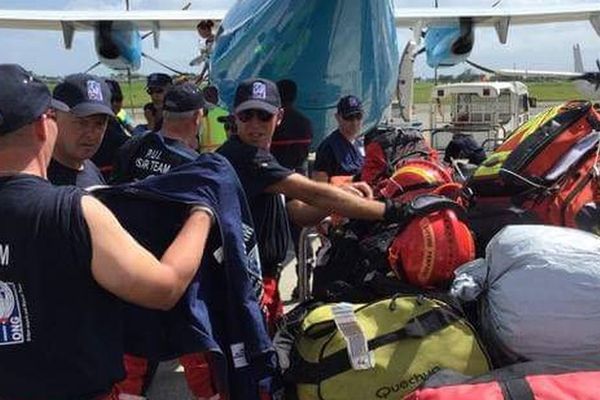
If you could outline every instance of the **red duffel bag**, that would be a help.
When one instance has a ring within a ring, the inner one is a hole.
[[[600,398],[600,366],[591,364],[578,363],[561,364],[542,362],[526,362],[495,370],[483,376],[471,378],[451,372],[443,371],[434,375],[418,390],[407,396],[405,400],[505,400],[591,400]]]

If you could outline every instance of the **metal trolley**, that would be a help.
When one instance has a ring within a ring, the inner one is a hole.
[[[303,228],[300,234],[298,250],[298,301],[303,302],[311,298],[312,290],[312,272],[317,265],[318,261],[318,248],[323,245],[325,238],[321,232],[326,232],[331,224],[331,218],[327,217],[316,226]]]

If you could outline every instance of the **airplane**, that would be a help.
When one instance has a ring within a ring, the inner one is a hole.
[[[586,98],[593,99],[600,99],[600,60],[596,60],[596,65],[599,71],[584,71],[582,54],[579,44],[573,45],[574,68],[574,72],[562,71],[521,70],[513,69],[492,69],[470,60],[465,61],[470,65],[487,73],[498,76],[515,77],[538,77],[565,79],[572,81],[578,92]]]
[[[455,65],[468,57],[475,39],[474,26],[494,26],[501,43],[506,43],[510,25],[588,20],[600,35],[600,4],[586,4],[538,9],[524,8],[511,10],[460,8],[394,8],[391,0],[240,0],[228,10],[185,10],[169,11],[125,10],[97,11],[0,10],[0,28],[57,30],[62,32],[65,46],[70,49],[76,30],[94,30],[95,46],[99,61],[115,69],[135,70],[140,67],[143,55],[141,30],[151,32],[157,48],[160,30],[194,30],[198,20],[210,19],[221,23],[210,62],[210,79],[218,88],[225,105],[231,105],[235,87],[239,81],[256,75],[273,80],[285,78],[294,80],[300,88],[296,106],[310,118],[313,124],[314,146],[337,126],[334,116],[337,99],[351,93],[364,101],[363,132],[376,125],[391,102],[395,91],[400,58],[395,27],[410,27],[420,41],[421,33],[426,28],[424,40],[429,66]]]

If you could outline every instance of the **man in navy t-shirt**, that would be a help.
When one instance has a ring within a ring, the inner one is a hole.
[[[280,165],[269,150],[273,134],[282,117],[281,102],[277,86],[269,80],[257,78],[247,80],[239,84],[234,97],[234,111],[237,127],[237,134],[231,137],[217,151],[228,159],[236,171],[244,188],[253,217],[257,235],[265,289],[265,301],[267,309],[270,328],[274,330],[277,319],[281,316],[283,309],[277,288],[280,270],[286,254],[289,238],[288,211],[293,222],[303,226],[313,225],[332,212],[358,219],[395,221],[402,217],[401,208],[390,202],[386,204],[364,198],[328,184],[313,181]],[[350,188],[354,193],[370,195],[366,185],[358,183],[355,187]],[[282,195],[292,199],[286,203]]]
[[[147,76],[146,91],[149,96],[150,96],[152,104],[154,105],[156,118],[154,126],[154,130],[158,131],[162,126],[162,115],[165,95],[168,89],[172,86],[173,82],[172,78],[168,75],[163,73],[153,73]]]
[[[50,164],[47,171],[49,180],[56,185],[73,185],[84,188],[91,186],[105,184],[104,178],[98,168],[90,159],[98,150],[102,142],[109,119],[115,117],[110,104],[111,94],[109,87],[101,77],[85,74],[75,74],[66,77],[64,81],[57,85],[53,93],[54,98],[70,106],[70,112],[57,111],[57,121],[59,129],[59,133]]]
[[[189,82],[169,87],[165,96],[163,110],[163,124],[159,132],[148,132],[129,139],[118,151],[110,183],[119,183],[130,182],[143,179],[149,176],[165,174],[173,168],[197,158],[199,154],[195,150],[198,146],[198,132],[201,128],[205,104],[201,91],[194,85]]]
[[[327,182],[334,176],[353,176],[360,173],[364,162],[364,157],[360,150],[356,144],[357,137],[360,133],[362,125],[363,111],[362,104],[358,98],[354,96],[345,96],[340,99],[337,106],[337,112],[335,116],[338,123],[338,128],[322,141],[317,150],[316,155],[316,159],[313,168],[313,179],[318,181]]]
[[[166,174],[172,169],[197,159],[199,154],[193,149],[197,148],[198,131],[201,127],[205,102],[201,91],[191,82],[169,86],[164,98],[162,129],[158,132],[148,132],[132,138],[119,149],[111,183],[123,183],[141,180],[150,176]],[[127,377],[117,385],[121,393],[138,396],[144,395],[152,380],[158,361],[147,359],[137,354],[130,354],[131,350],[126,348],[127,353],[124,359]],[[180,358],[190,390],[199,398],[209,398],[218,394],[211,383],[214,377],[208,361],[210,357],[203,353],[191,353]],[[157,314],[137,308],[126,308],[125,313],[125,328],[132,331],[126,339],[126,346],[131,342],[139,341],[137,331],[151,328],[150,326],[139,326],[131,321],[138,322],[146,317],[151,319]]]
[[[67,399],[90,400],[117,400],[118,395],[113,389],[114,384],[123,377],[120,299],[145,307],[167,310],[176,304],[197,272],[211,225],[211,213],[201,206],[192,206],[179,232],[159,261],[128,234],[105,206],[81,189],[71,186],[55,187],[44,178],[58,133],[55,113],[69,113],[69,106],[53,99],[47,87],[20,66],[3,64],[0,68],[0,212],[2,219],[0,230],[0,398],[8,400]],[[96,91],[96,84],[90,84],[90,90]]]

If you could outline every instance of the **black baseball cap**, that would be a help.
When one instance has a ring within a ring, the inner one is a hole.
[[[69,107],[65,104],[52,98],[50,91],[46,85],[20,66],[15,64],[0,64],[0,136],[17,130],[33,122],[37,119],[49,109],[52,108],[63,111],[69,111]]]
[[[53,92],[53,97],[58,100],[63,102],[71,108],[71,113],[78,117],[85,117],[97,114],[114,115],[111,105],[112,92],[103,78],[88,74],[79,73],[68,76],[59,84],[55,88]]]
[[[205,101],[201,90],[196,85],[189,83],[182,83],[170,87],[165,94],[163,110],[171,112],[180,113],[202,109],[205,107]]]
[[[363,113],[362,103],[356,96],[350,95],[348,96],[342,97],[339,101],[337,105],[337,113],[343,118],[349,117],[349,116]]]
[[[279,92],[275,83],[269,80],[257,78],[246,80],[240,83],[236,90],[234,104],[235,113],[251,109],[259,109],[274,114],[281,108],[281,100]]]
[[[153,73],[149,75],[148,74],[146,86],[148,88],[153,87],[164,88],[173,84],[172,78],[168,75],[164,73]]]

